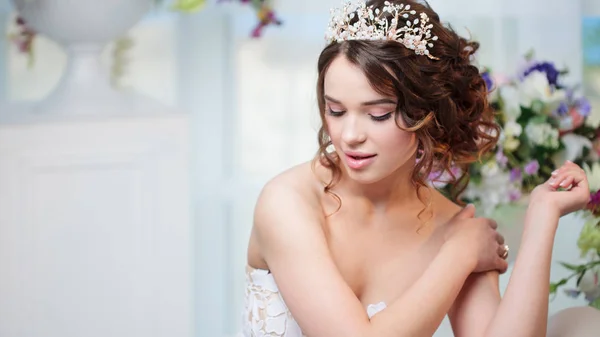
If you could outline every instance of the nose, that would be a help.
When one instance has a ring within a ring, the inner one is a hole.
[[[342,133],[342,141],[349,146],[357,145],[363,143],[366,139],[366,132],[359,117],[353,114],[348,114],[344,121]]]

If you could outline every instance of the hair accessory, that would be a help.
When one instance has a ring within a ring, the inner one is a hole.
[[[341,8],[331,9],[331,16],[326,38],[327,42],[339,42],[353,40],[393,40],[402,44],[407,48],[415,51],[416,55],[426,55],[429,59],[439,60],[439,58],[430,55],[429,48],[433,47],[432,41],[436,41],[439,37],[431,35],[432,24],[428,24],[429,20],[428,16],[423,12],[419,14],[419,18],[413,18],[417,12],[411,9],[410,5],[395,5],[386,0],[382,9],[371,6],[367,7],[365,1],[358,1],[355,5],[350,1],[346,1]],[[385,17],[390,15],[392,16],[391,23]],[[401,20],[406,20],[405,25],[401,24]]]

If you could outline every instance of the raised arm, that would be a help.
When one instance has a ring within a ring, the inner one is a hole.
[[[452,326],[456,337],[491,337],[502,336],[521,337],[546,336],[548,308],[550,266],[555,235],[560,216],[582,208],[589,201],[589,189],[584,172],[576,164],[568,163],[555,175],[554,179],[538,186],[531,196],[531,201],[526,216],[521,244],[506,292],[501,301],[498,289],[498,276],[494,273],[474,274],[470,277],[449,314]],[[565,186],[573,185],[569,191],[557,191],[556,187],[565,181]]]
[[[498,256],[495,249],[483,254],[466,247],[465,242],[475,239],[483,241],[479,247],[489,247],[496,242],[496,232],[480,219],[462,219],[465,230],[455,233],[452,240],[447,241],[421,277],[400,298],[369,320],[365,309],[338,271],[329,251],[326,239],[321,225],[323,221],[320,205],[300,193],[287,182],[275,179],[267,185],[261,194],[255,212],[255,229],[261,253],[277,283],[281,294],[292,314],[306,335],[313,337],[377,337],[432,336],[458,294],[466,278],[484,260],[490,268],[496,268]],[[472,218],[473,209],[469,208],[459,213],[456,217]],[[443,276],[445,282],[439,282]]]

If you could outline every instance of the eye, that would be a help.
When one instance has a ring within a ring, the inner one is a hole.
[[[328,108],[327,111],[328,114],[334,117],[338,117],[343,115],[346,112],[344,111],[337,111],[333,110],[330,108]]]
[[[383,115],[376,116],[372,115],[370,115],[372,120],[379,122],[381,122],[387,120],[391,117],[393,112],[389,112]]]

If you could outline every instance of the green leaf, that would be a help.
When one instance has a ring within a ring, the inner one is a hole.
[[[600,298],[597,298],[597,299],[593,301],[590,305],[591,306],[597,309],[600,309]]]
[[[559,262],[559,264],[563,266],[565,268],[573,271],[580,272],[584,271],[586,267],[584,266],[586,265],[576,265],[570,264],[563,262]]]
[[[566,284],[567,283],[567,279],[561,279],[561,280],[555,283],[550,283],[550,289],[549,287],[550,293],[551,294],[552,294],[556,293],[557,289],[561,286]]]
[[[576,282],[576,285],[578,288],[582,279],[585,274],[585,271],[581,271],[579,275]]]
[[[531,61],[534,57],[535,56],[535,52],[534,49],[530,49],[524,56],[527,61]]]
[[[174,10],[179,11],[187,13],[192,13],[198,11],[204,7],[206,3],[206,0],[177,0],[172,6],[173,11]]]

